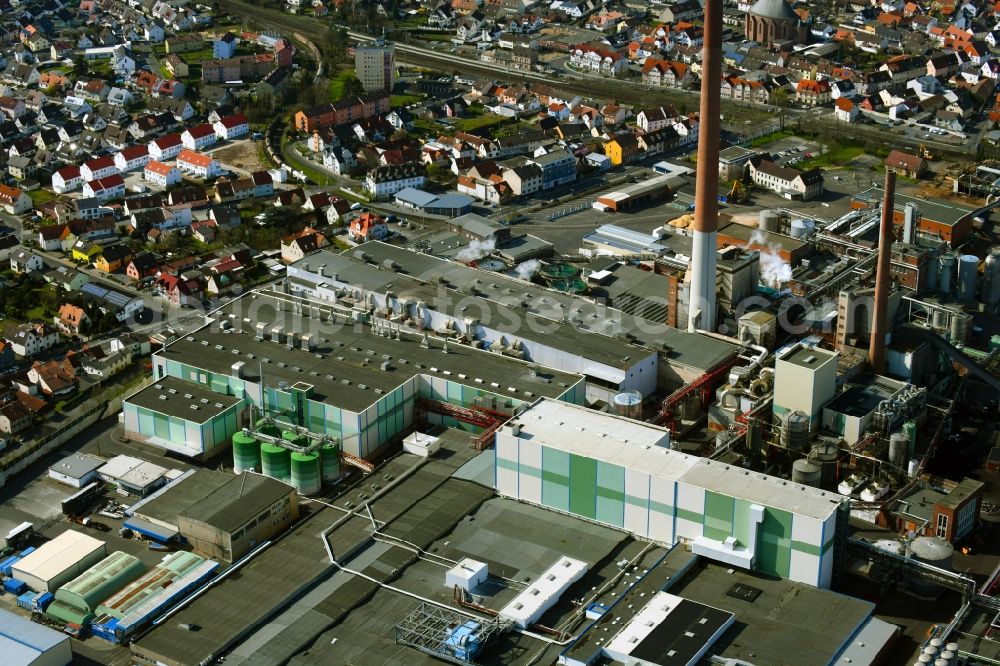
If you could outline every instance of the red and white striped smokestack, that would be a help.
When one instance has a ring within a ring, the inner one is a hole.
[[[714,331],[716,326],[716,240],[718,217],[718,205],[720,125],[720,109],[722,62],[722,0],[706,0],[704,8],[704,36],[698,141],[692,271],[688,324],[688,330],[692,332],[698,329]]]
[[[884,194],[881,213],[875,293],[875,299],[869,350],[869,363],[876,373],[884,373],[885,359],[885,352],[887,341],[889,287],[891,282],[891,247],[893,240],[895,171],[887,170],[885,175]]]

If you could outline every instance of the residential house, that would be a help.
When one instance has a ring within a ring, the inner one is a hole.
[[[213,58],[218,59],[226,59],[234,57],[240,39],[230,32],[226,32],[221,38],[217,39],[213,42]]]
[[[898,150],[892,150],[884,161],[885,168],[896,172],[911,178],[919,178],[927,172],[928,168],[927,162],[924,158]]]
[[[563,149],[555,149],[549,152],[536,155],[528,160],[539,167],[542,171],[543,180],[542,185],[543,190],[548,189],[575,181],[577,177],[577,160],[573,154]]]
[[[648,56],[643,64],[642,73],[643,83],[650,86],[662,86],[676,88],[688,88],[692,85],[693,80],[689,66],[682,62],[664,60]]]
[[[124,196],[125,192],[125,183],[122,175],[116,174],[87,182],[83,188],[83,196],[88,197],[92,197],[100,201],[105,201]]]
[[[143,176],[145,180],[161,188],[166,188],[180,183],[182,179],[182,173],[177,167],[158,161],[149,161],[145,167]]]
[[[834,115],[838,121],[851,123],[856,120],[860,112],[857,104],[845,97],[841,97],[835,101],[834,108],[835,106]]]
[[[360,243],[372,240],[378,240],[383,241],[389,238],[389,230],[385,220],[382,216],[366,211],[351,221],[349,228],[349,234],[354,241]]]
[[[63,194],[74,190],[81,186],[83,182],[79,167],[71,165],[62,168],[53,173],[51,184],[53,191],[57,194]]]
[[[218,137],[214,128],[211,124],[205,123],[185,130],[181,135],[182,146],[190,151],[202,150],[213,145],[217,142]]]
[[[679,116],[671,106],[664,107],[660,106],[641,110],[636,116],[636,125],[644,132],[652,132],[673,124]]]
[[[249,132],[249,126],[247,120],[243,114],[233,114],[222,118],[215,122],[213,126],[215,132],[219,139],[226,140],[232,140],[246,136]]]
[[[193,150],[185,148],[178,156],[176,162],[177,168],[183,173],[196,177],[208,179],[218,177],[221,173],[221,169],[218,162],[209,155],[198,153]]]
[[[9,341],[14,353],[22,357],[30,357],[48,350],[59,343],[59,333],[54,327],[44,323],[30,323],[20,325],[17,330]]]
[[[823,105],[831,101],[832,97],[831,87],[828,81],[803,78],[796,84],[796,94],[795,98],[798,103],[810,106],[818,106]]]
[[[27,193],[21,189],[0,184],[0,207],[9,214],[20,215],[33,209],[33,201]]]
[[[65,224],[53,224],[39,227],[38,232],[38,243],[40,248],[47,251],[55,251],[60,250],[64,239],[70,232],[69,226]]]
[[[145,167],[151,159],[149,154],[148,147],[142,143],[125,148],[114,155],[114,164],[118,171],[123,173]]]
[[[759,157],[749,160],[750,174],[753,183],[787,198],[791,199],[810,200],[822,194],[823,190],[823,175],[817,168],[805,172],[792,168],[783,166]]]
[[[407,163],[401,165],[379,166],[369,171],[365,180],[365,189],[376,197],[388,196],[408,187],[418,188],[426,182],[426,167],[421,163]]]
[[[324,235],[312,228],[307,226],[299,233],[283,238],[281,242],[281,257],[283,262],[290,264],[328,245],[328,242]]]
[[[25,249],[21,249],[12,253],[10,257],[10,268],[17,274],[26,274],[40,271],[45,267],[41,256]]]
[[[126,245],[120,244],[112,244],[104,247],[102,251],[96,258],[94,262],[95,269],[108,274],[120,271],[127,266],[132,257],[132,253]]]
[[[120,173],[115,163],[114,157],[108,156],[102,156],[86,161],[80,168],[80,175],[84,181],[91,181],[96,180]]]
[[[43,363],[36,361],[28,373],[28,380],[35,385],[42,394],[54,399],[74,393],[78,387],[77,379],[72,375],[67,373],[64,365],[54,360]]]
[[[148,277],[155,276],[158,269],[158,264],[156,256],[150,252],[143,251],[135,254],[128,263],[125,271],[126,275],[134,281],[138,281]]]
[[[103,250],[102,246],[94,242],[82,239],[77,239],[71,247],[71,258],[75,261],[90,264]]]
[[[617,166],[635,161],[642,156],[637,138],[630,134],[624,134],[616,136],[604,143],[603,147],[605,155],[610,159],[612,166]]]
[[[83,308],[69,303],[64,303],[59,310],[58,315],[55,319],[55,323],[61,332],[67,335],[73,336],[77,336],[81,335],[81,328],[87,331],[91,323],[90,317]]]
[[[0,433],[7,435],[14,435],[19,433],[30,427],[33,421],[33,412],[17,400],[12,400],[0,406]]]
[[[158,279],[162,292],[171,304],[178,306],[199,306],[203,297],[203,287],[198,279],[191,277],[184,277],[162,273]]]

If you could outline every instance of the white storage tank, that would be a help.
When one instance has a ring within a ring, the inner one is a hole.
[[[779,229],[781,215],[778,211],[772,210],[763,210],[759,212],[758,229],[768,232],[777,232]]]
[[[641,418],[642,404],[642,394],[638,391],[629,391],[616,394],[612,399],[616,414],[637,420]]]
[[[810,417],[802,411],[794,410],[783,413],[781,417],[781,435],[780,439],[782,446],[791,451],[800,451],[805,447],[809,440]]]
[[[895,555],[904,556],[905,552],[903,545],[900,541],[893,539],[883,539],[875,542],[874,544],[876,548],[891,553]]]
[[[791,480],[796,483],[816,487],[820,487],[822,476],[822,467],[805,458],[794,461],[792,468]]]
[[[909,438],[904,432],[896,432],[891,435],[889,441],[889,446],[888,457],[891,464],[902,470],[906,465],[909,454]]]
[[[922,536],[913,540],[910,545],[911,554],[914,560],[947,571],[952,571],[952,560],[954,553],[954,548],[951,543],[937,536]],[[911,585],[917,593],[933,594],[940,590],[939,586],[924,581],[915,576],[910,581]]]
[[[810,237],[815,229],[815,224],[814,220],[798,218],[800,219],[793,219],[790,224],[790,236],[799,239]]]
[[[958,276],[958,296],[960,300],[967,301],[974,301],[976,297],[976,288],[978,280],[978,273],[979,259],[976,255],[967,254],[961,256],[959,261]]]

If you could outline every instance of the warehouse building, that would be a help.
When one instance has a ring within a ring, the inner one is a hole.
[[[664,544],[689,543],[696,554],[731,565],[821,587],[830,587],[838,520],[844,513],[845,497],[669,449],[669,430],[572,405],[542,399],[504,425],[497,433],[495,483],[497,493],[604,523]]]
[[[599,195],[594,205],[595,209],[611,212],[626,212],[639,209],[667,199],[671,193],[671,184],[676,182],[676,177],[671,175],[661,175],[646,179],[641,182],[628,185],[621,189]]]
[[[100,603],[144,573],[145,567],[137,557],[120,551],[116,551],[93,567],[60,588],[55,593],[55,598],[46,610],[46,615],[55,620],[86,627],[93,618]]]
[[[363,324],[344,326],[345,318],[368,320],[345,296],[338,302],[306,299],[271,291],[257,291],[230,302],[215,313],[216,321],[175,341],[152,357],[155,380],[171,377],[199,384],[217,393],[241,397],[272,418],[337,439],[346,454],[366,459],[407,434],[420,410],[429,422],[475,430],[470,423],[439,413],[459,411],[485,400],[499,411],[510,412],[542,396],[583,403],[585,382],[582,376],[538,367],[516,357],[515,350],[497,354],[463,345],[379,318],[373,327]]]
[[[189,457],[210,456],[229,447],[234,434],[245,425],[248,417],[245,401],[232,395],[223,395],[197,384],[170,377],[166,377],[130,396],[123,404],[124,429],[130,437]]]
[[[4,609],[0,609],[0,655],[4,666],[64,666],[71,663],[73,659],[70,637]]]
[[[717,338],[682,331],[634,313],[607,307],[582,294],[576,295],[380,242],[367,242],[356,250],[338,254],[324,250],[287,267],[289,292],[329,303],[363,295],[381,309],[388,301],[395,316],[421,320],[425,329],[452,331],[455,336],[471,333],[479,344],[502,351],[516,342],[523,358],[556,370],[586,375],[587,400],[608,402],[620,390],[638,390],[647,396],[653,389],[667,393],[696,379],[734,356],[738,347]]]
[[[68,530],[38,548],[32,553],[18,561],[12,568],[12,577],[25,582],[32,591],[39,592],[53,592],[104,558],[108,552],[105,543],[88,535],[72,530]]]
[[[169,470],[161,466],[132,456],[118,455],[111,459],[97,471],[102,480],[113,483],[126,492],[143,497],[158,489],[171,479],[178,476],[182,473],[177,470]]]
[[[298,519],[298,497],[293,487],[275,479],[255,474],[244,472],[185,510],[178,518],[180,533],[195,550],[215,559],[233,562],[260,544],[282,533]]]
[[[92,630],[95,635],[115,643],[122,643],[174,605],[214,575],[220,564],[186,551],[178,551],[167,555],[154,568],[102,602],[96,609],[97,616],[92,623]]]
[[[157,542],[165,543],[179,539],[178,516],[186,510],[220,488],[232,479],[232,475],[214,470],[202,469],[190,469],[158,490],[139,501],[125,511],[129,517],[123,525]]]
[[[82,453],[75,453],[62,459],[48,470],[48,476],[57,481],[76,488],[81,488],[98,478],[97,470],[106,463],[102,458]]]

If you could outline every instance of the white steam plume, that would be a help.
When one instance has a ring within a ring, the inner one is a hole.
[[[759,230],[755,230],[750,237],[748,246],[755,245],[759,247],[760,276],[767,285],[773,288],[779,288],[792,279],[792,268],[780,255],[780,246],[775,243],[769,243],[765,234]]]
[[[462,262],[469,262],[478,260],[492,252],[495,248],[495,242],[492,237],[485,241],[473,240],[467,247],[462,249],[455,256],[455,260]]]
[[[520,263],[515,268],[518,277],[526,281],[530,281],[533,275],[538,271],[541,266],[541,262],[533,259]]]

